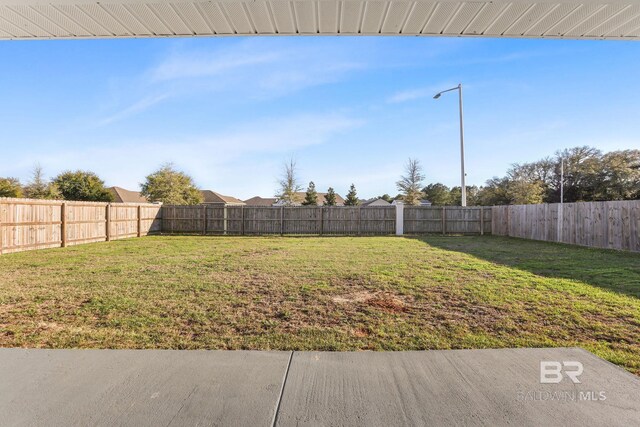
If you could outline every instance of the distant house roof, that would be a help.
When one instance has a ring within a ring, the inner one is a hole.
[[[119,203],[148,203],[148,200],[139,192],[127,190],[120,187],[113,187],[107,188],[112,194],[114,198],[114,202]]]
[[[227,196],[213,191],[207,190],[200,190],[204,200],[203,203],[208,204],[238,205],[243,205],[246,203],[232,196]]]
[[[306,196],[306,192],[295,192],[293,199],[295,205],[299,205],[304,201]],[[318,192],[317,195],[317,205],[320,206],[324,205],[326,193],[322,193]],[[336,194],[335,196],[336,200],[336,206],[344,206],[344,199],[340,195]]]
[[[361,203],[361,206],[365,207],[368,206],[389,206],[392,204],[381,198],[372,198]]]
[[[272,206],[277,202],[277,198],[265,198],[258,196],[256,196],[251,198],[244,201],[244,203],[248,206]]]

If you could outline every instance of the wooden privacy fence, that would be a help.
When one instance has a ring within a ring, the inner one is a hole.
[[[292,207],[216,206],[179,206],[165,205],[162,209],[162,231],[169,233],[226,234],[237,235],[266,234],[360,235],[388,235],[396,233],[396,206],[368,207]],[[412,207],[406,206],[403,214],[404,234],[436,233],[441,234],[482,234],[491,232],[491,209],[479,207]]]
[[[445,234],[480,234],[491,233],[491,208],[481,207],[438,207],[404,206],[404,220],[403,229],[405,234],[428,234],[432,233]]]
[[[556,204],[498,206],[492,207],[492,234],[516,237],[521,238],[565,243],[600,248],[607,248],[640,252],[640,200],[630,201],[592,202]]]
[[[120,239],[130,237],[139,237],[161,230],[160,212],[161,206],[152,204],[116,204],[102,203],[0,198],[0,254],[27,250],[69,246],[79,244]]]

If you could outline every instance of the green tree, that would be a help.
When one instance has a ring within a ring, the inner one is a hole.
[[[21,185],[18,179],[14,178],[0,178],[0,197],[20,198],[23,197],[23,193]]]
[[[336,206],[336,194],[333,188],[329,187],[326,194],[325,195],[325,199],[323,204],[326,206]]]
[[[53,183],[57,188],[62,196],[65,200],[82,201],[86,201],[109,202],[113,200],[113,196],[105,187],[104,183],[95,173],[86,171],[76,170],[78,171],[67,171],[62,173],[53,179]]]
[[[356,189],[354,184],[352,183],[350,187],[350,189],[345,199],[345,206],[355,206],[359,205],[359,198],[358,200]]]
[[[33,199],[58,199],[62,198],[62,195],[55,184],[46,181],[43,172],[41,165],[36,165],[34,168],[31,180],[24,188],[25,197]]]
[[[392,203],[394,199],[388,194],[387,195],[386,193],[379,197],[379,198],[388,202],[388,203]]]
[[[631,200],[640,199],[640,150],[626,150],[610,152],[604,155],[601,160],[602,165],[599,180],[599,184],[596,190],[596,199],[601,200]]]
[[[453,204],[451,196],[451,190],[445,185],[441,183],[437,183],[433,184],[430,184],[423,188],[424,197],[431,202],[433,206],[444,206]]]
[[[293,158],[289,160],[289,162],[284,164],[284,170],[280,180],[279,181],[279,187],[276,196],[285,205],[290,206],[296,203],[296,193],[302,189],[298,181],[297,172],[297,164]]]
[[[538,204],[543,203],[545,190],[544,184],[540,181],[514,180],[508,184],[508,196],[510,204]]]
[[[478,201],[481,206],[505,205],[509,205],[511,201],[509,195],[509,179],[506,177],[501,178],[495,177],[486,182],[486,185],[479,190]]]
[[[306,192],[304,202],[303,200],[302,205],[309,206],[317,206],[318,202],[317,193],[315,185],[313,181],[311,181]]]
[[[401,176],[400,180],[396,183],[398,191],[402,192],[404,203],[410,205],[419,205],[422,194],[421,193],[421,188],[424,177],[422,173],[422,168],[418,160],[409,158],[405,166],[405,175]]]
[[[176,170],[172,164],[168,163],[163,165],[156,171],[146,177],[145,183],[141,184],[141,194],[147,198],[150,202],[162,202],[163,204],[180,205],[196,205],[202,203],[203,197],[201,193],[190,176],[183,172]]]

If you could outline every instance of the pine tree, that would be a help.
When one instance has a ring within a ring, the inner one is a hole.
[[[336,194],[333,188],[329,187],[325,196],[324,206],[336,206]]]
[[[303,202],[302,201],[302,205],[307,206],[317,206],[318,202],[317,194],[314,182],[312,181],[311,181],[306,192],[305,198]]]
[[[356,189],[354,184],[351,184],[349,192],[346,197],[345,201],[345,205],[348,206],[355,206],[359,205],[359,201],[357,195]]]

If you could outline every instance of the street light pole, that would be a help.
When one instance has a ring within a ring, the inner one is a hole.
[[[467,205],[466,192],[466,179],[465,167],[464,144],[464,128],[463,107],[463,103],[462,84],[460,84],[453,88],[445,90],[436,94],[433,99],[438,99],[443,93],[455,90],[458,90],[459,94],[459,109],[460,131],[460,144],[461,166],[461,204],[463,207]]]

